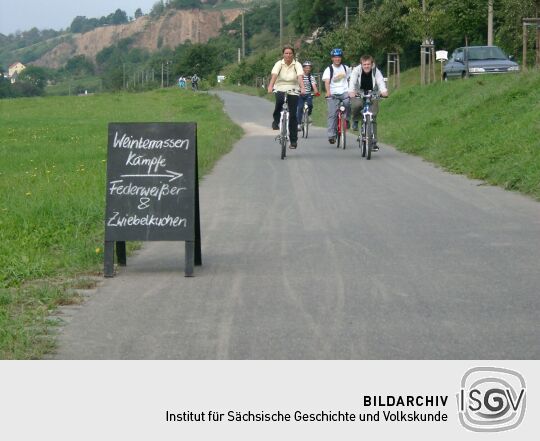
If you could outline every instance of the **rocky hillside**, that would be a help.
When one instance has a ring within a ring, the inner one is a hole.
[[[194,10],[173,10],[158,19],[152,19],[148,16],[144,16],[127,24],[106,26],[98,28],[83,34],[74,34],[69,42],[63,42],[31,64],[45,67],[58,68],[63,66],[69,58],[78,55],[84,55],[92,59],[103,49],[125,38],[133,38],[133,47],[143,48],[152,51],[168,46],[172,48],[189,40],[195,43],[203,43],[218,35],[222,26],[231,22],[241,13],[241,9],[207,10],[192,9]]]

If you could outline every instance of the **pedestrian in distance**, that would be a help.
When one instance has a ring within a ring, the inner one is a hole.
[[[196,73],[191,77],[191,80],[192,90],[198,90],[198,86],[199,78]]]
[[[289,126],[290,148],[296,148],[298,136],[297,129],[297,120],[298,94],[306,94],[303,78],[303,69],[301,64],[294,59],[294,48],[289,45],[285,45],[282,50],[282,59],[276,62],[271,71],[271,78],[267,89],[268,93],[275,93],[276,97],[272,125],[272,130],[279,130],[279,123],[282,107],[285,99],[286,92],[288,96],[287,100],[290,110],[289,115]]]
[[[348,91],[349,87],[348,83],[351,73],[351,68],[342,63],[343,55],[342,49],[338,48],[333,48],[330,53],[332,62],[323,73],[322,79],[325,85],[328,115],[327,118],[327,133],[330,144],[334,144],[336,140],[335,136],[336,132],[337,119],[336,117],[338,102],[342,100],[346,108],[347,120],[350,113],[350,103]],[[347,122],[347,127],[350,125]]]
[[[358,130],[359,126],[360,112],[364,104],[361,95],[369,91],[374,92],[382,97],[388,97],[388,90],[381,71],[375,65],[372,55],[363,55],[360,60],[360,64],[353,69],[349,84],[349,95],[352,100],[352,108],[353,130]],[[371,110],[373,114],[373,129],[374,141],[373,150],[378,151],[377,140],[377,123],[376,119],[379,111],[379,107],[378,100],[373,100],[371,106]]]
[[[307,101],[308,109],[308,116],[312,115],[313,105],[313,95],[318,96],[320,95],[315,78],[311,73],[312,69],[312,62],[307,60],[302,63],[303,70],[303,74],[302,76],[305,90],[305,94],[299,96],[298,103],[297,114],[298,130],[301,130],[300,124],[302,120],[303,111],[304,105]]]

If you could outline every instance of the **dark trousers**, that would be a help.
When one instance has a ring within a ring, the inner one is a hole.
[[[287,99],[289,111],[289,137],[291,143],[296,143],[298,138],[297,125],[297,117],[298,95],[288,95]],[[275,124],[278,125],[280,121],[281,112],[285,97],[285,92],[276,92],[276,97],[275,108],[273,114],[273,119]]]
[[[298,99],[297,116],[297,120],[299,124],[302,122],[302,119],[304,103],[307,102],[308,106],[308,115],[311,115],[313,107],[313,98],[311,94],[309,94],[302,96],[301,94]]]

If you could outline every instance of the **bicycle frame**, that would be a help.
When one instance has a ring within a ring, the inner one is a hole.
[[[345,105],[345,101],[339,96],[332,95],[331,99],[338,101],[338,105],[336,109],[336,144],[336,148],[340,148],[341,144],[344,150],[346,147],[346,135],[347,129],[346,125],[347,115],[347,109]]]
[[[359,146],[362,152],[362,156],[369,160],[371,157],[372,147],[374,142],[373,123],[373,119],[372,104],[374,100],[379,98],[379,95],[371,91],[356,96],[363,99],[363,107],[361,112],[362,118],[362,126],[358,138]]]
[[[287,145],[290,139],[289,136],[289,113],[288,96],[293,90],[288,91],[284,92],[284,100],[280,117],[279,128],[279,134],[276,136],[275,140],[279,142],[281,146],[281,159],[285,159],[287,149]]]
[[[304,102],[302,110],[302,116],[300,120],[298,121],[302,128],[302,135],[305,139],[306,138],[308,137],[309,125],[308,117],[309,107],[307,99]],[[314,96],[314,94],[310,92],[309,96]]]

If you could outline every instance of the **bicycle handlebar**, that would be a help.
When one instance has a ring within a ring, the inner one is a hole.
[[[378,92],[369,91],[365,92],[363,91],[360,93],[356,93],[355,96],[357,98],[365,98],[378,99],[382,98],[382,95]]]

